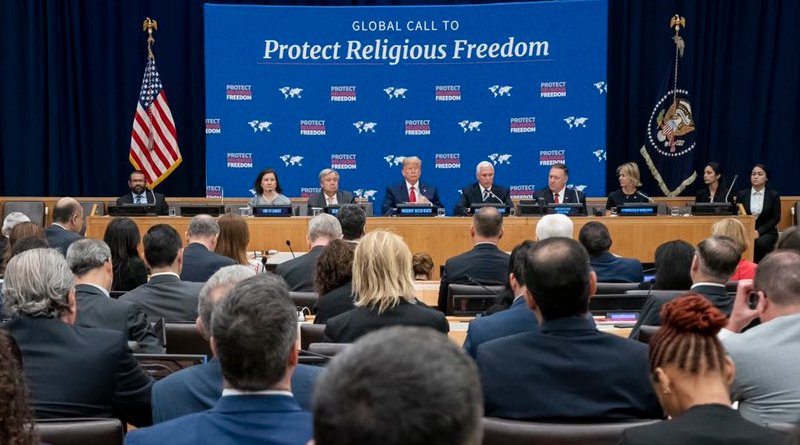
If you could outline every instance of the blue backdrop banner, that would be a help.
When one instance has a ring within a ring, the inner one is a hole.
[[[462,188],[475,182],[475,165],[484,160],[495,164],[495,183],[510,187],[512,198],[531,198],[534,190],[546,185],[549,165],[564,161],[570,168],[569,184],[591,196],[605,196],[606,120],[607,1],[586,0],[463,6],[363,7],[205,6],[206,96],[206,181],[208,197],[250,197],[257,173],[266,166],[276,169],[284,195],[307,196],[319,192],[318,171],[329,167],[340,172],[340,187],[373,201],[378,212],[387,186],[402,180],[401,165],[405,157],[417,155],[423,160],[422,182],[436,186],[450,215]]]

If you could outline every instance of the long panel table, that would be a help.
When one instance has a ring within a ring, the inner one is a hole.
[[[710,235],[712,224],[718,221],[719,217],[693,216],[655,216],[651,217],[573,217],[575,226],[573,238],[577,239],[581,227],[590,221],[600,221],[608,227],[613,241],[611,251],[619,255],[638,258],[645,262],[652,262],[656,248],[664,242],[679,239],[695,244]],[[413,252],[428,252],[436,263],[434,279],[439,279],[438,267],[449,258],[472,248],[470,234],[471,218],[449,217],[442,218],[436,217],[423,218],[411,217],[368,217],[366,230],[388,229],[402,236]],[[294,251],[307,251],[306,235],[309,217],[267,218],[251,218],[246,218],[250,232],[249,250],[265,251],[269,250],[288,251],[286,240],[290,241]],[[509,251],[523,240],[535,238],[535,228],[539,217],[510,217],[504,219],[504,234],[499,245],[502,250]],[[173,217],[139,217],[134,219],[143,235],[153,225],[164,223],[172,226],[183,236],[191,218]],[[87,219],[87,237],[101,239],[111,218],[106,216],[92,216]],[[738,217],[748,230],[750,248],[745,254],[745,258],[752,259],[752,233],[754,229],[754,218],[750,216]]]

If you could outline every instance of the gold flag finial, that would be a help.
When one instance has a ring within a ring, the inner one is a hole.
[[[686,22],[685,17],[682,17],[676,14],[670,19],[670,26],[675,32],[673,39],[676,45],[676,49],[679,56],[682,57],[684,52],[685,44],[682,38],[679,34],[680,30],[686,27]]]
[[[155,41],[153,35],[153,31],[158,29],[156,20],[153,20],[148,17],[143,21],[143,31],[147,31],[148,35],[147,43],[148,45],[148,58],[154,59],[154,55],[152,51],[152,45]]]

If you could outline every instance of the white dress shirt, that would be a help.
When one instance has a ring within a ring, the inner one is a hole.
[[[760,191],[757,191],[753,188],[751,188],[750,211],[751,215],[757,216],[761,214],[763,210],[764,196],[765,192],[765,188]]]

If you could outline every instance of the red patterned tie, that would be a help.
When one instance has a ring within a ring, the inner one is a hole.
[[[559,202],[559,195],[558,193],[554,193],[553,196],[553,200],[555,204],[558,204]]]
[[[415,191],[415,187],[412,186],[410,189],[409,196],[409,202],[414,203],[418,200],[417,199]]]

